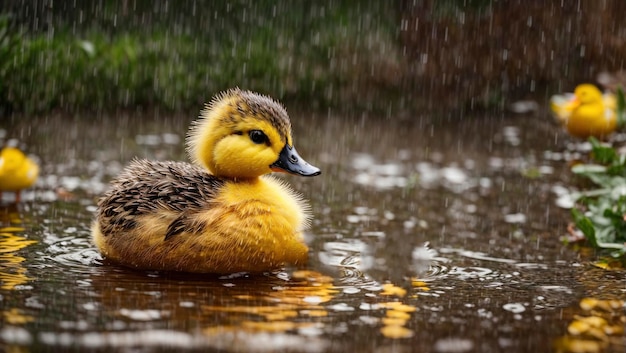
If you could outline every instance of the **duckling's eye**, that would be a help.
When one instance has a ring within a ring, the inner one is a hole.
[[[265,133],[260,130],[251,130],[249,133],[250,138],[254,143],[258,144],[269,143],[269,140]]]

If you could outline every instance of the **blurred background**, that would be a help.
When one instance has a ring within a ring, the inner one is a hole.
[[[531,97],[546,100],[548,94],[571,89],[577,83],[594,79],[602,70],[611,72],[621,69],[626,48],[623,16],[626,6],[623,1],[546,1],[494,0],[339,1],[294,2],[290,1],[231,1],[227,2],[115,0],[85,1],[7,1],[0,3],[0,113],[92,110],[139,109],[194,110],[216,92],[234,86],[260,91],[284,100],[306,102],[307,106],[323,109],[327,107],[397,113],[432,111],[447,112],[451,109],[502,108],[512,101]]]
[[[5,0],[0,2],[0,148],[0,184],[0,352],[88,351],[93,352],[279,352],[625,352],[626,274],[626,160],[623,148],[626,138],[617,121],[620,94],[608,94],[593,105],[595,123],[613,117],[611,128],[596,134],[603,144],[570,132],[572,94],[550,101],[553,94],[573,91],[582,82],[598,83],[609,91],[626,80],[622,71],[626,54],[626,1],[500,0],[325,1]],[[214,276],[135,271],[104,262],[91,240],[91,227],[99,198],[110,186],[109,182],[134,158],[186,161],[185,140],[189,125],[214,94],[234,86],[263,93],[283,102],[292,118],[295,146],[302,157],[323,171],[315,178],[280,176],[310,203],[313,219],[304,236],[309,247],[309,265],[300,272],[290,268],[261,275]],[[574,127],[587,134],[586,118]]]

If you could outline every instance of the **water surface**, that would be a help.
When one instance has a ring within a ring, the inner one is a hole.
[[[571,336],[567,328],[575,318],[590,314],[580,304],[582,298],[625,299],[625,273],[595,269],[583,255],[561,241],[570,220],[569,211],[556,205],[560,195],[577,186],[569,172],[568,160],[581,155],[574,141],[564,135],[544,116],[480,116],[434,123],[429,118],[393,119],[370,116],[323,115],[292,111],[295,144],[303,158],[322,169],[323,174],[315,178],[284,177],[310,201],[315,218],[305,237],[311,248],[309,267],[255,276],[241,275],[223,277],[134,271],[104,262],[90,242],[90,228],[97,198],[126,163],[134,157],[185,160],[184,138],[191,116],[163,116],[158,114],[101,116],[14,118],[3,128],[7,138],[18,138],[39,161],[43,172],[36,189],[25,193],[22,205],[11,204],[12,195],[4,195],[0,231],[0,307],[2,311],[0,337],[5,351],[57,351],[62,350],[140,352],[191,350],[329,352],[363,351],[486,352],[544,352]],[[623,331],[602,345],[603,351],[624,351]],[[610,320],[624,320],[624,308],[617,304]]]

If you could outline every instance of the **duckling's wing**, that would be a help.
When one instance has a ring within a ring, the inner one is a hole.
[[[184,212],[180,215],[170,223],[167,229],[164,239],[167,240],[174,236],[179,234],[185,232],[196,234],[203,232],[205,228],[205,224],[197,221],[192,217],[191,217],[193,213],[189,212]]]
[[[183,232],[188,228],[189,218],[187,214],[182,214],[182,215],[178,217],[172,222],[169,225],[165,235],[165,240],[166,240],[174,236]]]
[[[180,162],[165,162],[142,160],[134,160],[112,183],[112,188],[100,199],[98,217],[102,232],[105,236],[119,232],[127,231],[136,227],[140,217],[148,215],[173,214],[179,214],[170,226],[172,235],[176,233],[184,223],[186,216],[200,211],[210,206],[223,182],[203,169],[192,164]]]

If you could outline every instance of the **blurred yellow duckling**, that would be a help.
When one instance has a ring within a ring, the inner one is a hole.
[[[293,146],[290,120],[284,107],[271,98],[247,91],[232,89],[215,97],[192,125],[187,140],[187,149],[193,164],[183,162],[135,160],[112,182],[112,188],[99,200],[96,219],[92,227],[93,240],[105,258],[132,268],[203,273],[261,272],[277,269],[286,264],[302,265],[308,260],[308,249],[303,240],[302,233],[310,217],[308,204],[282,181],[266,174],[273,172],[283,172],[303,176],[317,176],[321,171],[300,157]]]
[[[15,192],[16,196],[16,202],[20,202],[20,196],[21,190],[31,187],[36,181],[39,173],[39,167],[34,161],[29,158],[20,150],[14,147],[4,147],[0,152],[0,200],[3,191],[8,191]]]
[[[560,95],[556,95],[551,98],[551,108],[557,120],[565,127],[569,134],[576,137],[585,139],[591,136],[598,138],[605,138],[616,130],[618,125],[616,110],[616,100],[614,95],[610,94],[603,95],[601,91],[595,86],[591,84],[582,84],[577,86],[573,94]]]

